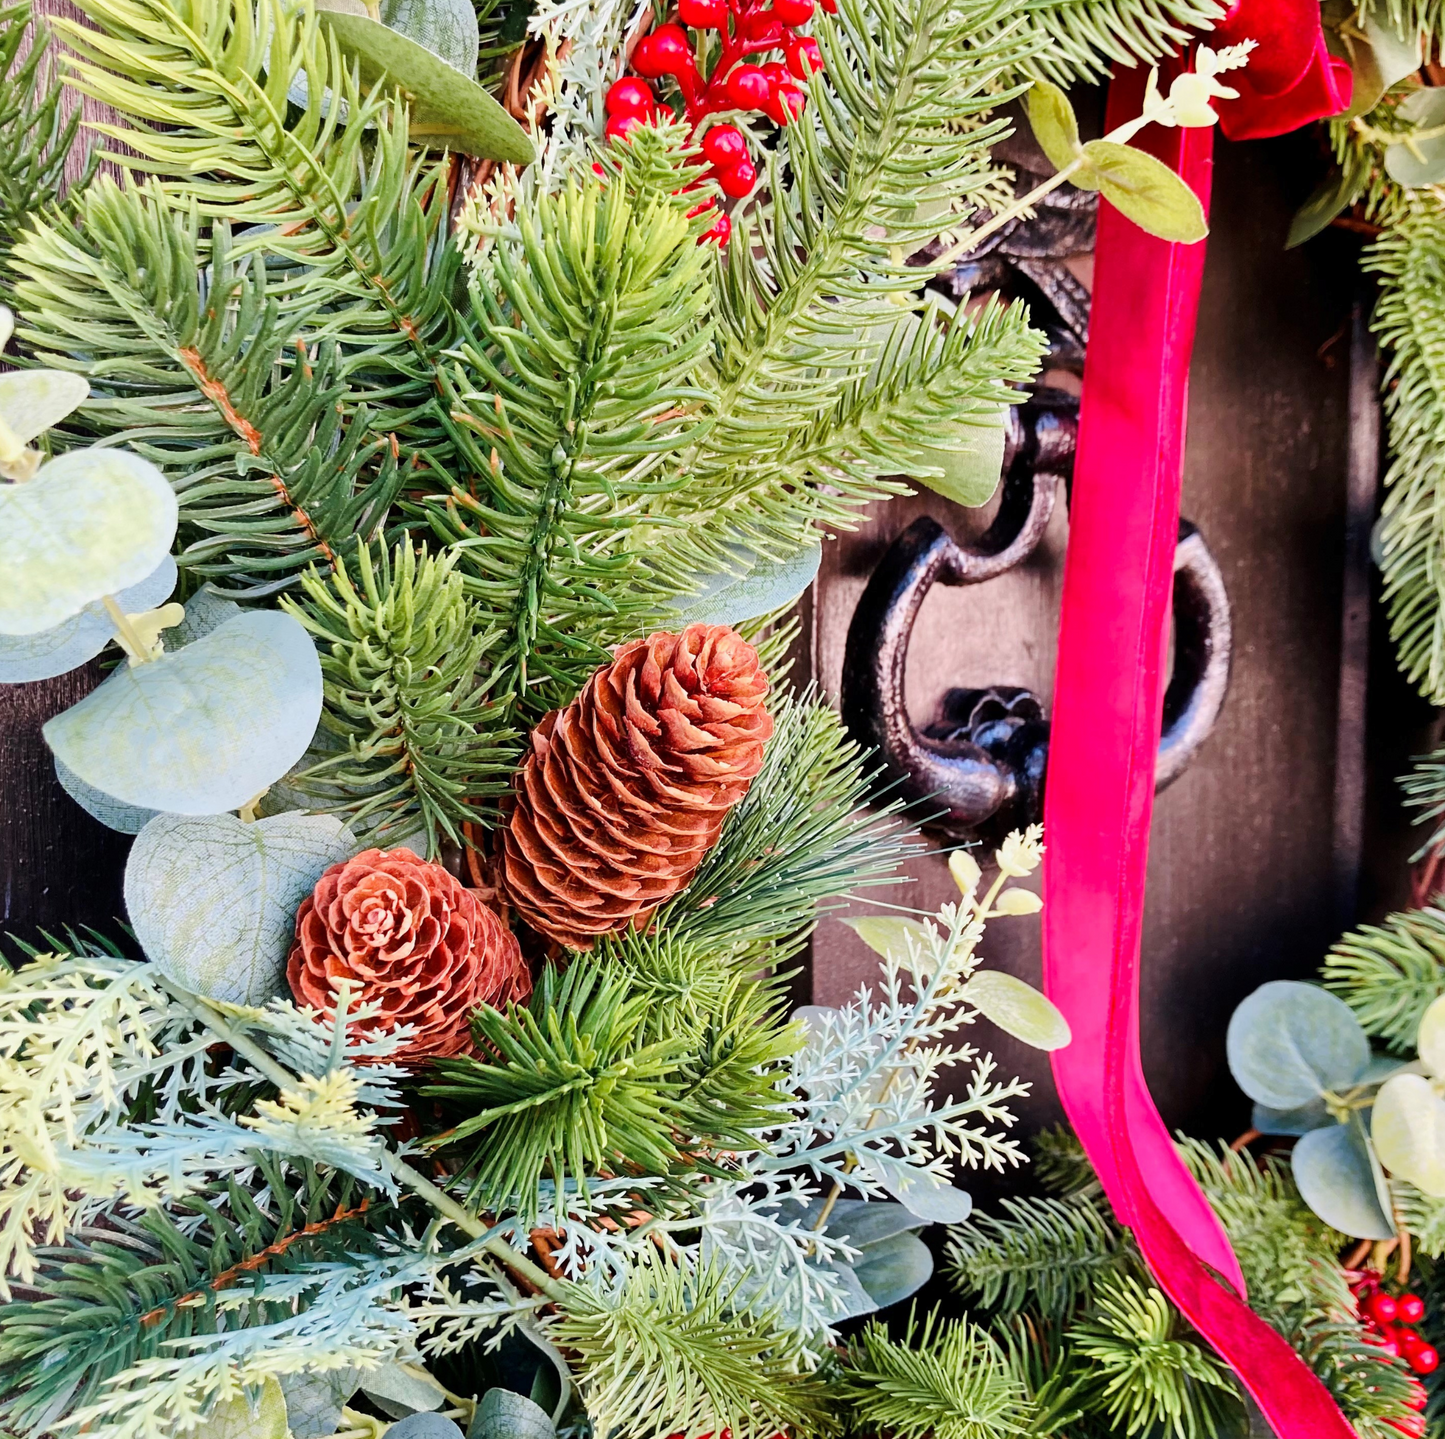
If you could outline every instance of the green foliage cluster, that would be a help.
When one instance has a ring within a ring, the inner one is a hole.
[[[1353,1010],[1366,1032],[1383,1039],[1394,1053],[1413,1057],[1421,1019],[1428,1006],[1445,991],[1445,912],[1428,908],[1393,913],[1381,925],[1364,925],[1346,935],[1333,945],[1321,969],[1324,986],[1339,995]]]

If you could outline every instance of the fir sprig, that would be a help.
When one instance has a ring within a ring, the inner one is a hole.
[[[850,1345],[838,1392],[849,1413],[850,1429],[856,1433],[901,1439],[992,1439],[1033,1432],[1034,1408],[1004,1351],[986,1331],[965,1321],[944,1322],[935,1310],[919,1324],[912,1313],[901,1340],[891,1338],[886,1324],[871,1320]]]
[[[315,635],[320,648],[325,698],[315,757],[292,776],[289,783],[321,809],[341,815],[357,837],[389,844],[422,826],[430,853],[435,854],[442,836],[461,844],[463,823],[483,820],[482,802],[504,790],[517,753],[513,735],[498,725],[499,706],[489,699],[487,659],[497,640],[476,604],[466,597],[454,554],[429,555],[404,542],[391,551],[361,546],[350,569],[339,558],[329,578],[311,571],[301,579],[305,602],[287,601],[285,606]]]
[[[1337,994],[1350,1006],[1367,1032],[1384,1040],[1395,1053],[1413,1056],[1422,1014],[1445,989],[1445,912],[1432,908],[1399,912],[1387,917],[1382,925],[1364,925],[1344,936],[1331,949],[1321,969],[1324,986]]]

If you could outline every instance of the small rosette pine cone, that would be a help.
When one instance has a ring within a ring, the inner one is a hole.
[[[531,749],[515,777],[515,802],[504,838],[505,893],[522,918],[538,932],[573,949],[589,949],[597,937],[634,925],[686,885],[717,838],[724,819],[760,770],[773,722],[763,703],[768,687],[754,648],[727,626],[692,625],[680,635],[664,632],[621,646],[612,662],[595,673],[572,705],[547,715],[531,736]]]
[[[500,1007],[527,998],[532,984],[515,936],[496,914],[442,867],[401,848],[386,852],[373,848],[328,869],[298,911],[295,941],[288,960],[288,980],[296,1002],[331,1012],[340,983],[350,982],[350,1005],[378,1004],[380,1013],[367,1024],[388,1031],[404,1023],[414,1030],[387,1062],[410,1063],[454,1055],[471,1048],[470,1015],[483,1002]]]

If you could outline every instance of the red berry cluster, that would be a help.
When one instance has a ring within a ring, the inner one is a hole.
[[[1408,1419],[1385,1421],[1409,1439],[1422,1439],[1427,1429],[1423,1414],[1428,1396],[1424,1387],[1415,1376],[1431,1374],[1440,1364],[1440,1354],[1415,1330],[1425,1316],[1425,1304],[1419,1296],[1408,1292],[1396,1298],[1385,1292],[1381,1286],[1381,1274],[1372,1270],[1364,1270],[1350,1287],[1356,1301],[1367,1342],[1390,1357],[1403,1357],[1414,1373],[1411,1377],[1411,1397],[1406,1404],[1416,1413]]]
[[[641,79],[626,76],[613,84],[606,95],[607,136],[624,137],[638,124],[650,123],[657,114],[658,99],[648,82],[671,76],[681,92],[684,116],[695,136],[708,118],[721,112],[756,111],[785,126],[803,113],[807,97],[802,82],[824,67],[817,41],[795,32],[812,19],[816,4],[835,13],[836,0],[679,0],[678,18],[693,29],[720,31],[722,46],[706,78],[701,73],[694,48],[681,24],[665,23],[639,40],[631,64]],[[717,185],[732,199],[749,195],[757,182],[757,171],[740,128],[730,123],[717,123],[703,131],[702,149]],[[732,226],[723,214],[705,236],[725,244]],[[748,59],[781,50],[784,59],[757,64]]]

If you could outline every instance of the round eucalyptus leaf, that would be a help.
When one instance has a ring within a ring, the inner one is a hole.
[[[291,1439],[328,1439],[342,1427],[342,1409],[356,1391],[360,1370],[352,1366],[341,1369],[290,1373],[280,1376],[280,1384],[286,1403],[286,1413]]]
[[[0,588],[0,634],[25,635],[52,629],[102,597],[118,593],[150,577],[168,554],[177,526],[177,500],[158,468],[125,450],[94,448],[69,452],[42,465],[30,482],[0,485],[0,571],[6,582]]]
[[[1035,139],[1056,170],[1063,170],[1077,159],[1082,150],[1076,117],[1067,95],[1058,87],[1042,79],[1035,79],[1027,95],[1027,116]]]
[[[0,431],[0,462],[15,458],[3,452],[3,445],[10,442],[22,448],[73,412],[89,395],[88,382],[81,375],[59,370],[21,370],[0,373],[0,422],[10,434]]]
[[[1422,188],[1445,181],[1445,132],[1420,138],[1408,135],[1385,149],[1384,167],[1390,177],[1406,188]],[[1445,124],[1445,88],[1425,87],[1410,94],[1398,106],[1396,113],[1399,118],[1410,121],[1417,129],[1427,132],[1440,130]]]
[[[1098,189],[1113,206],[1150,235],[1177,243],[1194,243],[1208,235],[1208,226],[1202,204],[1190,186],[1165,163],[1137,148],[1105,140],[1093,140],[1082,146],[1086,164],[1074,177],[1075,186]]]
[[[884,1186],[910,1213],[930,1223],[956,1224],[965,1222],[971,1213],[973,1201],[968,1192],[937,1180],[925,1172],[899,1165],[889,1170],[883,1179]]]
[[[679,628],[692,624],[733,625],[771,613],[795,602],[812,583],[820,566],[822,543],[815,543],[783,561],[772,561],[746,551],[739,553],[739,574],[721,573],[701,578],[697,594],[676,600],[676,618],[670,622]]]
[[[128,805],[84,782],[56,757],[54,763],[57,778],[63,790],[83,809],[103,825],[119,833],[133,835],[138,834],[159,811]]]
[[[1291,1110],[1307,1105],[1325,1091],[1349,1087],[1364,1073],[1371,1059],[1368,1039],[1351,1010],[1341,999],[1318,986],[1292,981],[1272,981],[1260,987],[1237,1006],[1227,1031],[1228,1064],[1240,1088],[1253,1100],[1272,1109]]]
[[[11,684],[51,678],[69,672],[96,656],[115,635],[113,622],[101,602],[94,602],[52,629],[25,635],[0,635],[0,683]],[[133,614],[158,607],[172,594],[178,576],[174,558],[167,554],[151,575],[113,597],[123,612]]]
[[[911,477],[919,484],[964,507],[978,507],[988,502],[1000,482],[1006,445],[1005,406],[1001,405],[979,413],[975,419],[950,421],[940,424],[938,441],[920,446],[920,457],[924,464],[938,470],[936,475],[921,469]]]
[[[817,1267],[831,1273],[834,1283],[832,1322],[837,1323],[876,1312],[879,1306],[858,1279],[853,1269],[845,1260],[835,1259],[820,1263],[809,1261]]]
[[[1358,177],[1347,173],[1342,169],[1336,169],[1324,179],[1293,217],[1286,241],[1286,248],[1294,248],[1325,230],[1331,222],[1354,202],[1363,187]]]
[[[879,1308],[885,1308],[907,1298],[929,1281],[933,1271],[933,1258],[928,1246],[914,1234],[905,1232],[897,1234],[866,1248],[860,1258],[852,1265],[855,1276]]]
[[[246,823],[229,814],[190,816],[162,814],[148,822],[134,843],[125,869],[124,894],[130,922],[147,957],[164,973],[192,993],[233,1004],[256,1006],[286,992],[285,965],[295,930],[295,913],[326,869],[356,853],[355,839],[334,816],[286,814]],[[388,1383],[406,1389],[405,1411],[437,1407],[443,1397],[438,1386],[431,1386],[436,1402],[426,1404],[420,1381],[395,1365],[367,1372],[360,1382],[368,1393],[389,1394]]]
[[[446,1402],[446,1390],[424,1370],[393,1362],[365,1372],[360,1377],[361,1391],[391,1418],[399,1419],[408,1414],[439,1410]]]
[[[462,1431],[453,1421],[438,1414],[428,1412],[413,1414],[388,1427],[385,1432],[387,1439],[463,1439]]]
[[[195,593],[185,604],[185,617],[180,624],[168,630],[165,635],[166,650],[176,650],[190,644],[217,629],[228,620],[245,613],[240,605],[204,587]]]
[[[835,1204],[825,1227],[825,1233],[831,1238],[843,1240],[855,1249],[864,1250],[925,1227],[928,1221],[899,1203],[874,1200],[846,1200]],[[805,1227],[814,1224],[824,1202],[821,1198],[808,1207],[803,1222]]]
[[[1253,1106],[1251,1122],[1253,1128],[1266,1135],[1299,1136],[1318,1128],[1330,1126],[1337,1122],[1320,1099],[1296,1109],[1280,1110],[1257,1104]]]
[[[975,973],[962,987],[959,998],[975,1007],[1000,1029],[1036,1049],[1051,1051],[1065,1047],[1072,1040],[1068,1022],[1052,1001],[1021,979],[1002,971],[986,970]]]
[[[467,1435],[467,1439],[554,1439],[556,1428],[548,1412],[527,1397],[504,1388],[494,1387],[483,1393]]]
[[[1371,1134],[1379,1159],[1389,1171],[1409,1181],[1427,1195],[1445,1198],[1445,1101],[1424,1076],[1406,1073],[1387,1080],[1376,1097],[1371,1120]]]
[[[411,115],[410,135],[413,139],[432,142],[454,151],[526,166],[536,157],[532,141],[514,118],[480,85],[420,43],[365,15],[318,9],[318,18],[336,34],[345,50],[357,59],[363,84],[371,85],[384,79],[398,86],[408,99]]]
[[[1370,1155],[1356,1126],[1338,1124],[1308,1132],[1297,1141],[1292,1156],[1293,1174],[1301,1196],[1314,1213],[1335,1229],[1356,1238],[1387,1239],[1394,1235],[1394,1225],[1382,1207]]]
[[[267,1375],[254,1407],[243,1392],[227,1402],[216,1405],[198,1427],[190,1431],[194,1439],[286,1439],[288,1431],[286,1402],[279,1382],[275,1376]]]
[[[1434,1000],[1427,1008],[1421,1018],[1417,1039],[1417,1051],[1420,1062],[1427,1071],[1438,1078],[1445,1079],[1445,994]]]
[[[127,803],[175,814],[208,815],[238,808],[282,776],[305,752],[316,729],[322,702],[321,672],[315,649],[303,626],[288,614],[254,610],[231,619],[190,645],[143,664],[122,666],[86,698],[46,723],[43,732],[54,754],[87,783]]]

